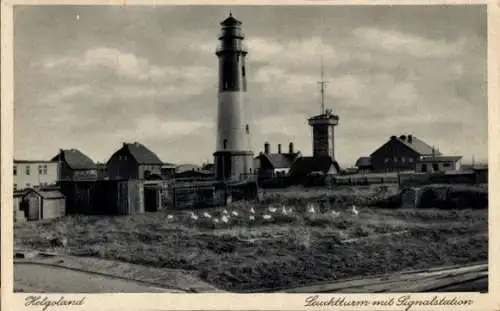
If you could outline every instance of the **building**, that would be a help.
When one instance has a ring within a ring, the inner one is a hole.
[[[216,52],[219,62],[218,110],[217,117],[217,135],[216,150],[214,154],[215,176],[216,180],[243,180],[252,174],[253,166],[253,153],[250,149],[250,129],[244,114],[246,92],[247,88],[246,75],[246,60],[247,52],[243,44],[244,36],[241,26],[241,22],[236,19],[231,14],[221,23],[222,31],[219,37],[220,45]]]
[[[163,180],[167,180],[175,177],[175,175],[176,165],[172,163],[163,163],[160,170],[161,170],[161,176]]]
[[[330,178],[340,173],[340,168],[337,162],[333,160],[330,156],[314,156],[312,157],[301,157],[295,160],[290,170],[288,175],[290,184],[301,184],[306,183],[312,178],[321,180],[321,182],[325,182],[327,178]]]
[[[373,171],[373,166],[371,163],[371,158],[369,157],[361,157],[356,161],[355,166],[357,168],[357,172],[361,173],[365,173]]]
[[[58,180],[58,161],[32,160],[14,160],[13,166],[14,190],[21,190],[27,188],[55,185]]]
[[[182,165],[178,165],[175,169],[175,178],[184,178],[205,179],[211,179],[213,176],[213,172],[209,170],[204,169],[201,167],[196,165],[190,164],[180,164]]]
[[[129,180],[129,179],[152,180],[157,180],[161,179],[162,169],[163,163],[156,154],[138,142],[132,143],[123,143],[123,146],[113,154],[107,162],[109,179]]]
[[[282,176],[286,176],[291,168],[294,161],[301,156],[301,152],[295,152],[293,143],[290,142],[289,145],[288,152],[283,153],[281,149],[281,144],[278,144],[278,148],[277,153],[270,153],[270,145],[266,142],[264,146],[264,152],[262,152],[255,158],[256,162],[255,166],[259,179],[270,179]]]
[[[24,217],[29,221],[34,221],[44,219],[52,219],[62,217],[66,215],[66,197],[58,190],[42,190],[35,188],[31,188],[26,191],[23,196],[20,204],[22,213],[24,211]],[[18,213],[17,219],[21,218]]]
[[[98,176],[98,170],[97,166],[93,160],[79,150],[75,149],[69,149],[65,150],[61,149],[59,153],[54,157],[53,157],[51,161],[55,161],[59,163],[59,180],[96,180]]]
[[[308,119],[308,124],[312,127],[313,143],[313,157],[331,157],[332,160],[335,161],[335,149],[334,128],[338,125],[339,117],[333,114],[331,110],[327,109],[322,113],[318,115],[312,117]]]
[[[440,152],[423,141],[413,135],[402,135],[398,136],[391,136],[388,141],[373,152],[370,157],[374,171],[383,172],[406,171],[416,171],[416,164],[421,158],[431,156],[437,157],[442,155]]]
[[[440,172],[453,171],[457,171],[461,169],[460,162],[462,158],[461,156],[425,156],[418,159],[416,163],[415,171],[424,173],[431,172]]]
[[[106,163],[98,163],[96,164],[97,168],[97,178],[100,180],[107,179],[109,178],[108,174],[108,170],[107,165]]]

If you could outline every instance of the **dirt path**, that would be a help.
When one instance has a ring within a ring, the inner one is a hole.
[[[179,292],[179,291],[151,286],[132,281],[96,274],[77,271],[65,268],[44,265],[31,263],[18,263],[14,265],[14,282],[16,291],[33,292],[83,293],[129,293],[152,292]]]

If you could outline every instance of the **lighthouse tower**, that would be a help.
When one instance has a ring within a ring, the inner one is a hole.
[[[215,176],[216,180],[245,180],[252,174],[253,158],[253,153],[250,149],[250,129],[244,114],[246,87],[246,58],[247,52],[243,45],[244,35],[241,28],[241,23],[230,14],[221,24],[222,31],[219,37],[220,45],[216,52],[219,62],[218,110],[217,117],[217,135],[216,150],[214,154]]]

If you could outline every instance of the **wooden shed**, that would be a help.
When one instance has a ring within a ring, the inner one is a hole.
[[[51,219],[66,216],[66,198],[59,190],[48,190],[28,189],[22,198],[21,204],[21,208],[24,212],[24,214],[28,221],[34,221],[44,219]]]
[[[22,204],[23,197],[26,192],[27,191],[22,190],[20,191],[14,191],[13,196],[13,209],[14,221],[15,223],[19,223],[26,222],[26,216],[24,211],[22,208]]]

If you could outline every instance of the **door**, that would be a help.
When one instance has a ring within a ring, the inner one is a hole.
[[[153,187],[144,187],[144,197],[145,211],[148,212],[156,212],[158,209],[159,202],[158,197],[158,189],[157,189]]]
[[[39,197],[37,196],[28,196],[26,197],[28,213],[27,217],[29,221],[35,221],[40,219],[41,201]]]
[[[425,173],[426,171],[427,173],[427,164],[422,164],[421,169],[421,171]]]
[[[431,166],[433,166],[433,170],[434,172],[438,172],[439,170],[439,165],[436,163],[435,163]]]

